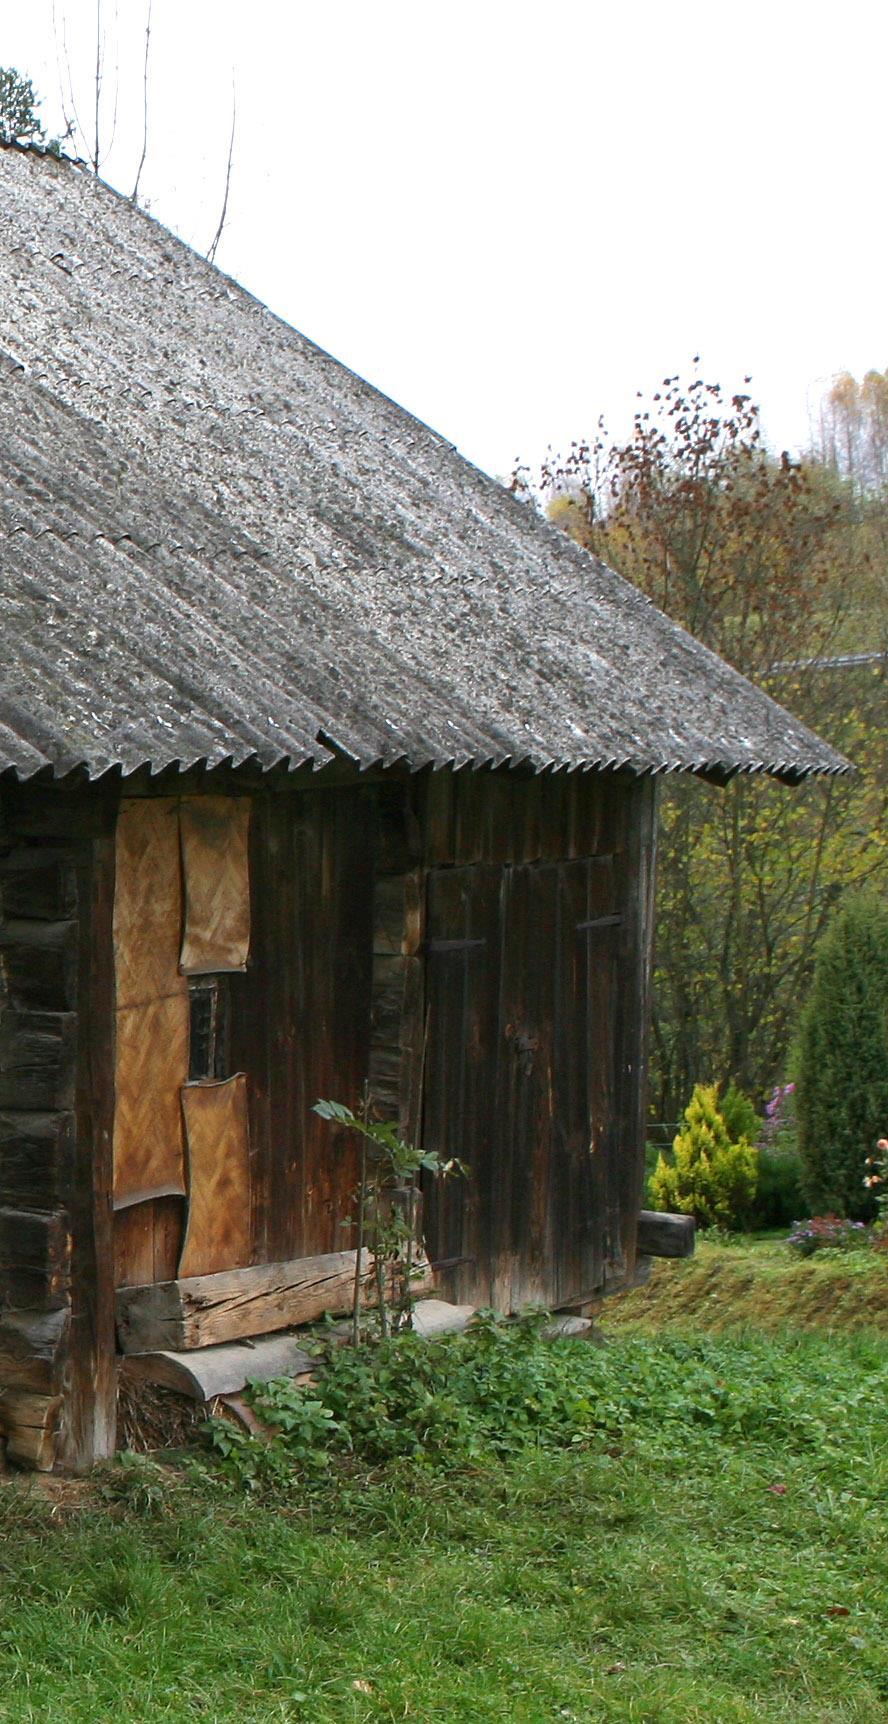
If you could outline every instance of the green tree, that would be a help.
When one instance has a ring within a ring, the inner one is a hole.
[[[809,984],[815,949],[834,905],[848,885],[888,875],[888,774],[884,661],[848,666],[847,655],[871,644],[875,606],[871,555],[864,541],[858,494],[846,474],[822,460],[774,460],[764,447],[757,407],[746,392],[730,396],[697,376],[687,386],[672,376],[637,410],[631,439],[611,444],[604,431],[545,468],[540,479],[550,515],[563,529],[646,591],[656,603],[817,729],[862,768],[854,779],[786,788],[767,779],[739,777],[722,790],[692,779],[668,781],[662,799],[652,1057],[654,1105],[658,1120],[672,1120],[701,1072],[711,1072],[762,1099],[783,1072],[799,1002]]]
[[[888,898],[863,894],[848,898],[818,947],[811,993],[802,1018],[799,1042],[796,1101],[805,1190],[814,1212],[834,1211],[857,1218],[871,1216],[876,1204],[863,1185],[866,1157],[872,1154],[888,1123]]]
[[[38,99],[35,94],[31,80],[21,76],[15,68],[0,69],[0,143],[43,143],[45,136],[44,130],[37,116]]]

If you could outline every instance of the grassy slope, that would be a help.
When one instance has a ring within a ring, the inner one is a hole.
[[[379,1473],[352,1467],[316,1495],[256,1504],[205,1483],[176,1480],[148,1463],[116,1471],[68,1502],[19,1483],[0,1493],[0,1719],[15,1724],[115,1724],[122,1717],[146,1724],[266,1724],[275,1720],[500,1724],[747,1724],[754,1720],[815,1724],[871,1724],[888,1714],[888,1538],[886,1534],[888,1341],[871,1335],[729,1336],[656,1348],[621,1331],[604,1351],[565,1341],[580,1380],[587,1370],[639,1411],[572,1452],[540,1452],[455,1470],[399,1464]],[[723,1392],[727,1413],[715,1427],[704,1420]]]
[[[679,1263],[658,1262],[646,1286],[604,1304],[601,1319],[607,1331],[622,1329],[649,1331],[675,1326],[717,1332],[748,1324],[758,1330],[779,1331],[786,1327],[854,1331],[870,1328],[888,1331],[888,1252],[820,1252],[804,1260],[794,1255],[782,1241],[722,1243],[701,1238],[693,1258]]]

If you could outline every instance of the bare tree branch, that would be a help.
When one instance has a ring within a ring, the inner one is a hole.
[[[93,172],[97,175],[99,170],[100,104],[103,70],[102,38],[101,27],[101,0],[96,0],[96,58],[94,92],[94,127],[92,161]]]
[[[132,203],[137,203],[140,181],[146,158],[148,133],[148,80],[152,6],[152,0],[148,0],[145,34],[145,45],[143,75],[143,131],[142,150],[131,198]]]
[[[223,231],[227,215],[232,168],[236,121],[236,90],[233,83],[232,90],[232,117],[223,202],[219,223],[210,246],[206,255],[209,262],[214,262],[217,250]]]
[[[65,125],[65,139],[73,141],[76,148],[88,149],[85,131],[78,114],[74,96],[70,57],[68,49],[66,19],[63,12],[60,33],[56,9],[56,0],[52,2],[52,20],[56,54],[56,64],[62,113]],[[66,99],[63,69],[67,78],[68,92]]]

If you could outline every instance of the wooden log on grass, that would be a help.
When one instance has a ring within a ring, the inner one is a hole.
[[[655,1212],[643,1210],[638,1215],[637,1242],[637,1254],[654,1257],[681,1258],[693,1255],[695,1243],[695,1221],[690,1215]]]
[[[274,1263],[119,1290],[117,1296],[118,1341],[124,1354],[165,1351],[178,1352],[301,1326],[325,1315],[342,1316],[351,1311],[357,1253],[345,1251],[280,1263]],[[372,1306],[376,1295],[370,1253],[363,1252],[362,1274],[366,1280],[361,1303]],[[418,1293],[431,1287],[431,1269],[424,1263],[421,1276],[413,1285]]]
[[[200,1402],[208,1402],[219,1396],[239,1393],[250,1381],[267,1381],[276,1377],[304,1378],[315,1371],[316,1361],[293,1334],[274,1334],[246,1341],[224,1343],[185,1352],[159,1351],[125,1355],[120,1363],[120,1379],[122,1383],[140,1384],[145,1382],[170,1389]]]

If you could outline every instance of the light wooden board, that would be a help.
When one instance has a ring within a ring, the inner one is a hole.
[[[116,864],[113,922],[116,1011],[114,1161],[113,1197],[116,1208],[164,1195],[184,1193],[184,1140],[179,1093],[188,1076],[189,1024],[188,982],[179,972],[178,961],[182,919],[181,872],[178,835],[178,807],[175,799],[124,799],[119,813],[115,838]]]
[[[243,1073],[221,1082],[186,1085],[180,1094],[186,1129],[188,1176],[188,1216],[185,1241],[179,1267],[179,1277],[195,1277],[244,1266],[249,1262],[251,1241],[249,1149],[247,1081]]]
[[[166,1195],[184,1194],[184,1139],[180,1095],[188,1076],[189,1012],[187,993],[116,1012],[116,1075],[114,1145],[114,1202],[116,1208]]]
[[[313,1321],[325,1314],[343,1315],[351,1309],[357,1253],[349,1251],[189,1278],[138,1288],[119,1289],[117,1297],[118,1339],[123,1353],[184,1350],[270,1333]],[[363,1300],[368,1306],[374,1302],[375,1290],[369,1253],[362,1254]],[[417,1291],[428,1290],[433,1283],[428,1264],[414,1285]]]
[[[185,924],[180,963],[183,973],[191,975],[245,970],[250,944],[249,841],[250,804],[247,798],[205,796],[182,799],[180,814],[181,838],[185,893]]]
[[[123,799],[117,819],[115,887],[113,919],[116,1007],[135,1007],[174,993],[187,993],[187,985],[178,971],[182,923],[182,901],[178,803],[174,798]]]

